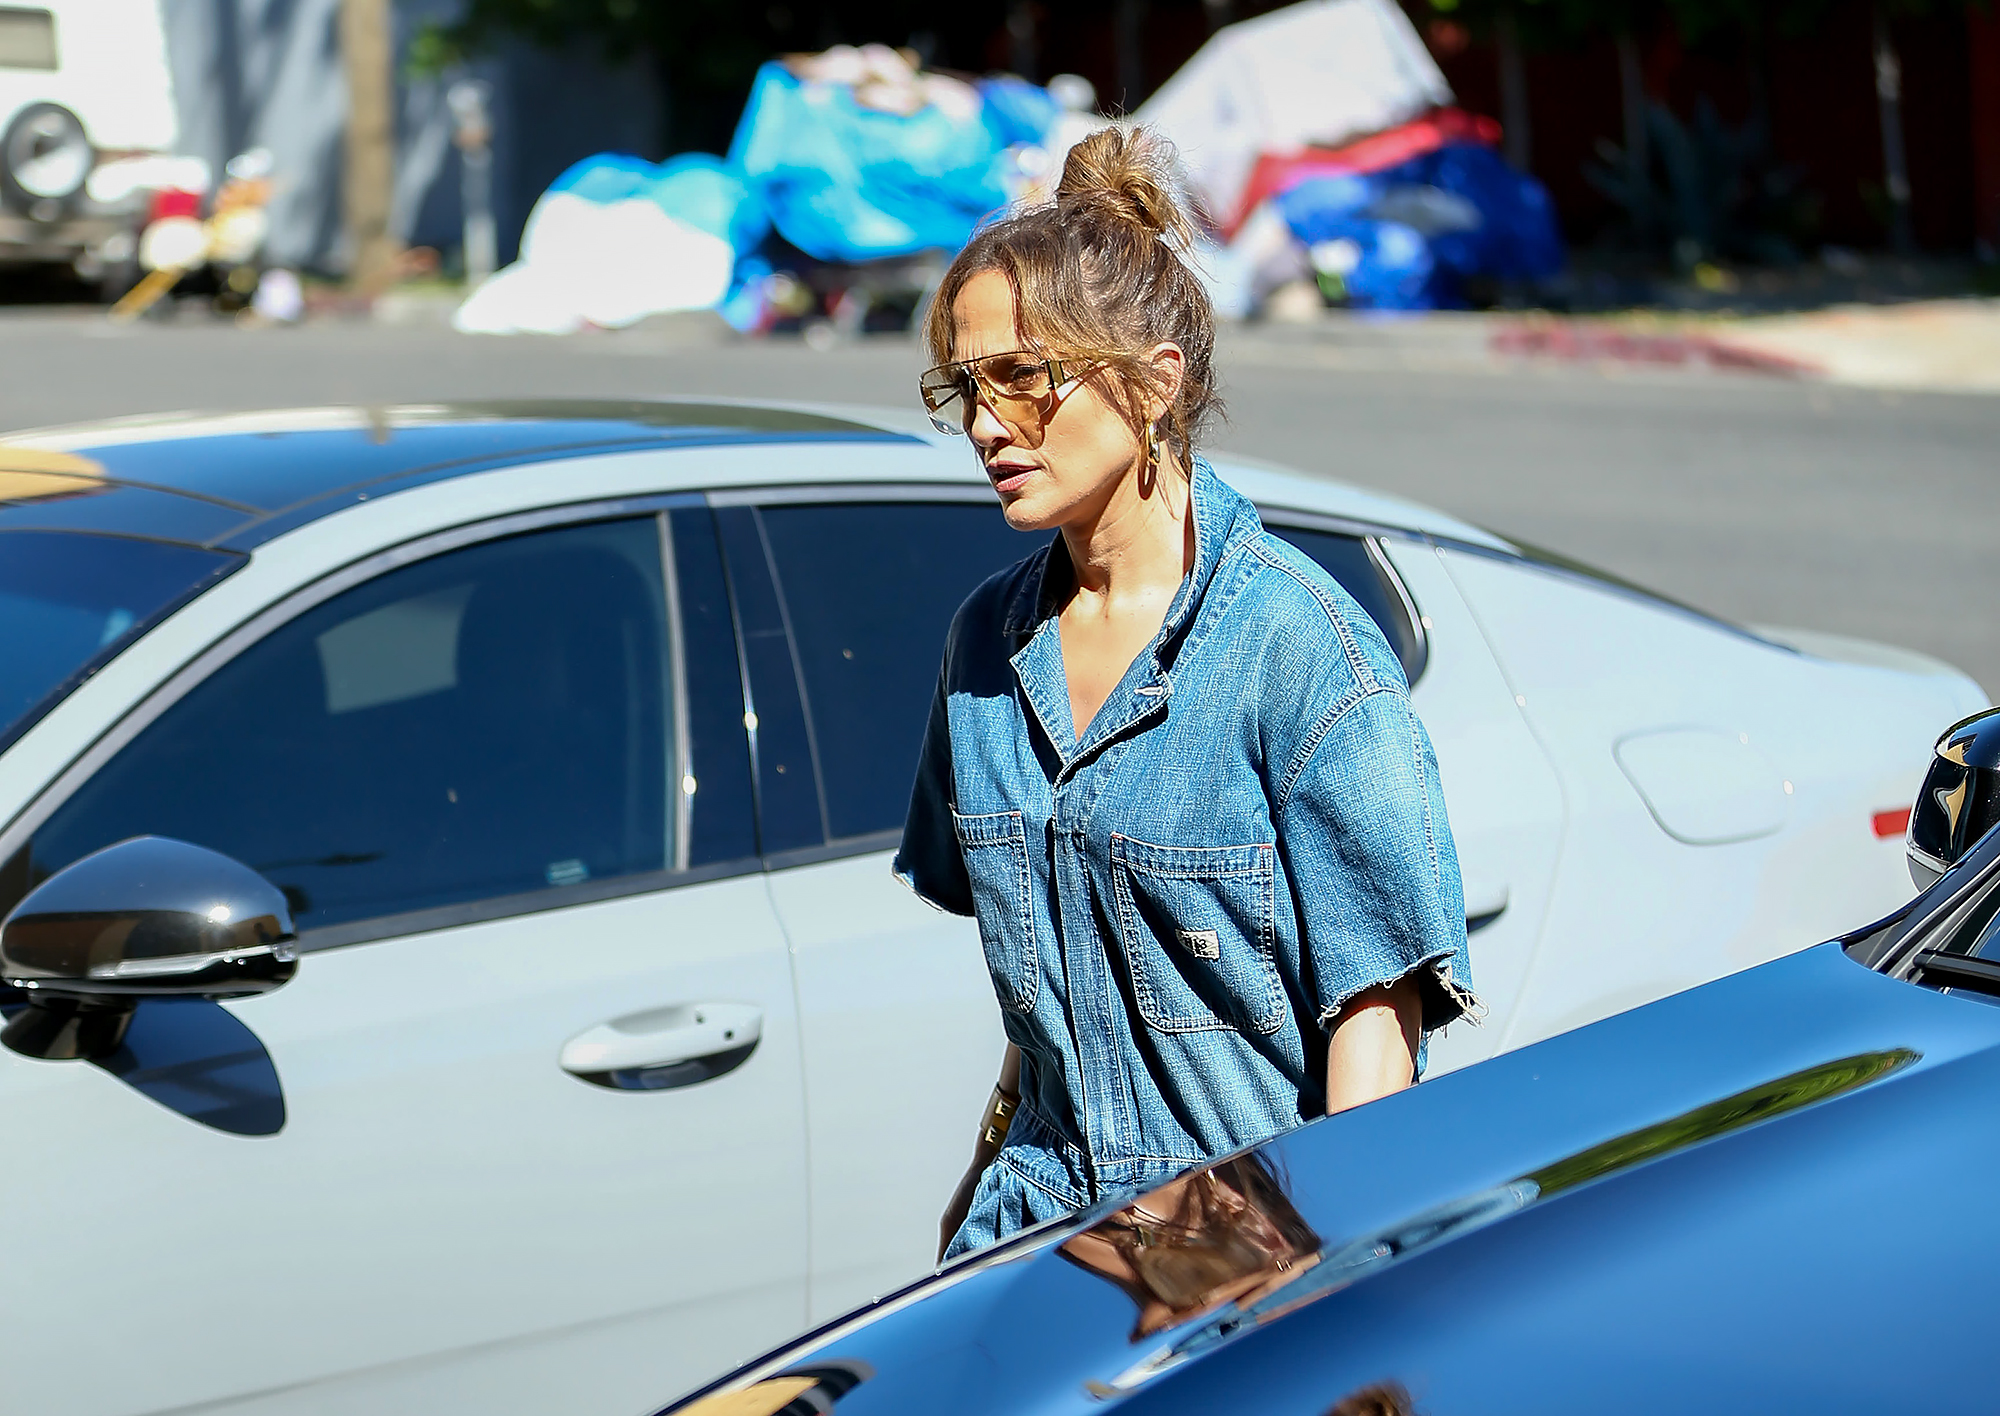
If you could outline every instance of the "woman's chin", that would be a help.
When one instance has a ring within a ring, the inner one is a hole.
[[[1003,515],[1011,529],[1021,532],[1037,532],[1049,530],[1056,525],[1059,519],[1050,515],[1046,509],[1038,506],[1035,497],[1018,497],[1008,498],[1003,496],[1001,504]]]

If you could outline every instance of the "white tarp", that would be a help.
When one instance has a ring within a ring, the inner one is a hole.
[[[1393,0],[1308,0],[1222,29],[1133,115],[1137,122],[1155,127],[1178,145],[1193,189],[1218,221],[1231,220],[1259,155],[1291,153],[1310,145],[1334,145],[1401,124],[1454,100],[1451,90],[1410,21]]]
[[[570,333],[589,325],[620,329],[652,314],[711,308],[721,302],[730,284],[736,254],[727,241],[677,220],[645,197],[600,204],[566,191],[545,194],[532,211],[523,234],[520,260],[492,275],[468,296],[454,316],[453,326],[465,334]]]

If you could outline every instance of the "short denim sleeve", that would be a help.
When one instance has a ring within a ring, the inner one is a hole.
[[[945,680],[942,671],[926,727],[902,841],[892,865],[895,875],[921,898],[943,910],[964,916],[973,914],[971,886],[952,821],[953,771]]]
[[[1294,889],[1301,933],[1299,990],[1325,1028],[1358,992],[1416,973],[1423,984],[1425,1033],[1476,1009],[1468,962],[1460,875],[1431,742],[1403,692],[1384,684],[1338,710],[1303,741],[1277,801],[1277,838]]]

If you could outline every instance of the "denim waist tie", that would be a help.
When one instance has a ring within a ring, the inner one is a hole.
[[[1395,656],[1374,623],[1313,561],[1265,532],[1253,508],[1197,457],[1191,482],[1197,556],[1159,631],[1079,736],[1072,724],[1056,616],[1072,574],[1060,538],[977,588],[953,619],[895,872],[939,908],[974,916],[1008,1036],[1023,1052],[1023,1107],[955,1249],[971,1248],[1108,1195],[1143,1189],[1199,1161],[1258,1141],[1324,1112],[1325,1029],[1357,992],[1413,974],[1422,982],[1426,1035],[1476,1006],[1467,962],[1461,884],[1433,753]]]

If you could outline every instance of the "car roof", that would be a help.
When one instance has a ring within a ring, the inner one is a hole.
[[[623,401],[550,399],[369,407],[307,408],[250,413],[154,415],[0,435],[0,531],[33,529],[105,533],[247,552],[294,528],[398,491],[511,466],[634,451],[810,443],[920,444],[962,453],[964,442],[939,434],[921,417],[899,410],[719,399]],[[1218,472],[1261,505],[1506,548],[1489,533],[1419,504],[1240,458],[1214,457]],[[787,483],[816,480],[811,464],[803,460],[779,479]],[[981,480],[969,458],[963,463],[967,481]]]

